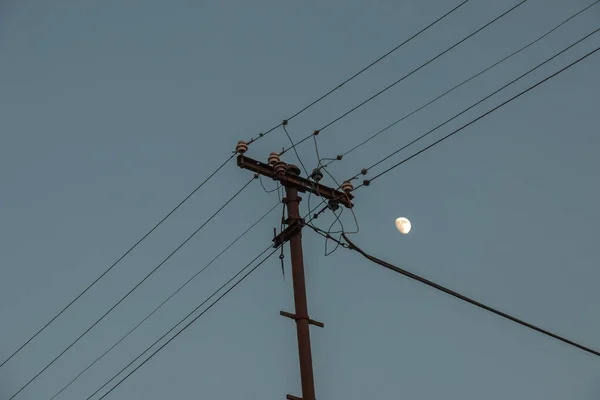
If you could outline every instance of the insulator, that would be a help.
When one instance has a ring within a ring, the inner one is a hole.
[[[274,171],[276,175],[284,175],[287,168],[287,164],[283,162],[279,161],[274,165]]]
[[[271,152],[268,158],[268,163],[271,165],[276,165],[280,160],[279,154],[276,152]]]
[[[299,167],[295,165],[291,164],[288,164],[287,167],[287,171],[292,174],[298,176],[301,174],[301,171]]]
[[[240,154],[244,154],[248,149],[248,145],[245,141],[241,140],[237,143],[236,150],[236,152]]]
[[[321,169],[314,169],[311,174],[310,177],[311,178],[315,181],[318,182],[323,179],[323,173],[319,170]]]
[[[348,193],[352,191],[353,190],[353,186],[351,182],[349,181],[344,181],[341,186],[341,188],[344,192]]]

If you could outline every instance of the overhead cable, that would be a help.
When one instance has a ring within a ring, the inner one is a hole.
[[[3,366],[24,348],[68,309],[76,302],[107,274],[128,255],[151,234],[176,211],[205,184],[231,160],[235,155],[235,154],[227,158],[215,171],[214,171],[190,193],[174,208],[140,239],[120,257],[107,269],[90,284],[60,311],[41,328],[6,359],[0,364],[0,368]]]
[[[455,90],[495,67],[533,45],[546,37],[571,20],[584,12],[593,6],[600,2],[600,0],[596,0],[591,4],[587,6],[583,9],[572,15],[553,28],[529,43],[489,66],[481,71],[449,89],[437,97],[409,113],[375,133],[368,138],[346,151],[336,158],[328,159],[328,162],[324,165],[325,167],[353,152],[386,131],[413,115],[439,100]]]
[[[321,128],[308,135],[294,145],[297,146],[309,139],[314,135],[317,135],[327,128],[354,112],[377,97],[384,93],[402,81],[442,56],[447,53],[495,22],[514,10],[529,0],[522,0],[522,1],[473,32],[456,43],[431,59],[410,72],[365,100],[344,113],[328,123]],[[284,149],[281,155],[290,150],[293,147],[289,147]]]
[[[306,106],[285,120],[288,122],[306,111],[348,83],[353,80],[384,59],[405,45],[454,12],[467,3],[470,0],[465,0],[455,7],[404,41],[353,75]],[[246,144],[250,144],[267,135],[283,124],[279,123],[265,132],[261,133],[258,137],[250,139]]]
[[[132,333],[160,309],[165,304],[182,290],[193,280],[208,268],[253,228],[263,220],[280,205],[277,202],[273,207],[257,220],[241,234],[220,252],[207,264],[192,276],[175,291],[170,295],[151,312],[142,320],[102,354],[98,357],[84,369],[67,384],[58,391],[50,400],[54,399],[70,386],[81,376],[95,364],[122,342]]]
[[[447,294],[504,318],[567,344],[594,355],[600,356],[600,352],[556,334],[546,330],[508,314],[486,305],[436,283],[389,263],[379,259],[367,253],[351,241],[343,234],[344,239],[348,244],[350,249],[354,250],[369,260],[386,268]]]
[[[438,140],[417,152],[397,163],[388,168],[367,181],[369,183],[401,165],[422,153],[456,134],[467,127],[484,118],[495,111],[526,93],[532,90],[570,68],[600,50],[600,46],[577,60],[526,89],[483,114]],[[364,181],[364,183],[353,189],[356,190],[365,185]]]
[[[151,271],[117,302],[88,328],[74,341],[60,353],[49,363],[14,394],[8,399],[11,400],[14,398],[33,382],[37,378],[52,365],[98,324],[140,286],[164,264],[179,250],[187,243],[222,210],[242,192],[252,181],[256,179],[256,176],[254,176],[245,184],[228,200],[213,214],[194,232],[182,243]]]
[[[97,400],[101,400],[109,394],[159,352],[202,316],[233,289],[272,256],[278,249],[276,248],[263,259],[255,266],[251,269],[221,295],[205,309],[188,323],[173,336],[164,343],[141,363],[137,366],[109,390]],[[199,305],[178,323],[157,340],[133,360],[99,388],[85,400],[89,400],[117,377],[174,330],[198,310],[226,286],[242,273],[259,258],[263,256],[273,246],[269,246],[237,273]]]

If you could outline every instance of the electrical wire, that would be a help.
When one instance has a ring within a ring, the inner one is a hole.
[[[60,311],[49,321],[24,343],[0,364],[0,368],[3,366],[24,348],[59,317],[76,302],[107,274],[128,255],[151,234],[166,220],[176,211],[217,173],[236,155],[234,154],[225,161],[190,193],[174,208],[140,239],[131,247],[108,268]]]
[[[438,144],[483,118],[526,93],[532,90],[547,81],[553,78],[563,72],[600,50],[600,46],[570,64],[533,85],[483,114],[445,136],[419,151],[397,163],[371,178],[368,182],[371,182],[399,166],[413,158]],[[355,188],[354,191],[365,185],[364,183]]]
[[[174,292],[170,295],[151,312],[146,317],[130,330],[101,355],[97,358],[54,395],[50,400],[52,400],[58,396],[76,381],[81,376],[95,364],[122,342],[140,326],[160,309],[165,304],[187,286],[188,284],[209,267],[226,252],[242,238],[252,229],[262,221],[278,207],[280,203],[276,203],[273,207],[257,220],[241,234],[220,252],[207,264],[192,276]]]
[[[344,235],[344,239],[348,244],[350,249],[357,252],[369,260],[386,268],[445,293],[499,316],[538,332],[597,356],[600,356],[599,352],[580,344],[548,331],[503,312],[486,305],[445,287],[403,269],[394,265],[379,259],[369,254],[357,246]]]
[[[242,192],[257,177],[255,176],[245,184],[226,202],[214,213],[194,232],[181,244],[151,271],[117,302],[88,328],[74,341],[23,386],[14,394],[8,399],[11,400],[14,398],[33,382],[37,378],[52,365],[71,348],[106,317],[111,312],[118,306],[151,276],[179,250],[188,242],[222,210]]]
[[[270,190],[266,188],[262,180],[262,176],[260,174],[259,176],[259,181],[261,185],[261,186],[266,193],[272,193],[279,190],[279,189],[278,185],[275,189],[273,189]]]
[[[196,188],[182,201],[137,242],[85,289],[22,345],[0,364],[0,368],[8,362],[60,316],[77,301],[111,270],[124,258],[142,242],[168,218],[178,209],[225,165],[237,153],[234,153],[204,181]],[[298,116],[325,98],[369,69],[425,31],[461,7],[469,1],[465,0],[457,6],[417,33],[355,74],[311,103],[300,110],[287,119],[287,122]],[[266,132],[260,134],[259,138],[263,137],[277,128],[282,124],[278,124]],[[253,138],[248,143],[248,144],[258,140]]]
[[[566,19],[559,24],[536,39],[489,66],[481,71],[465,80],[423,105],[382,129],[375,133],[365,140],[343,153],[337,158],[328,158],[329,162],[323,166],[327,166],[358,149],[378,136],[413,115],[439,100],[460,87],[469,82],[507,60],[518,54],[546,37],[574,18],[581,14],[593,6],[600,2],[600,0],[596,0],[591,4]]]
[[[439,54],[394,82],[373,95],[336,118],[325,125],[320,129],[307,136],[295,144],[296,147],[308,139],[313,135],[318,134],[324,130],[347,116],[387,91],[410,76],[450,51],[492,24],[497,21],[529,0],[523,0],[511,8],[473,32]],[[291,147],[284,150],[280,155],[288,151]]]
[[[108,391],[97,400],[103,399],[159,352],[202,316],[212,307],[240,283],[265,262],[277,251],[276,247],[272,252],[251,269],[236,282],[205,309],[188,323],[173,336],[163,344]],[[89,400],[147,352],[175,329],[205,304],[227,285],[233,281],[238,276],[244,272],[248,267],[269,250],[273,246],[269,246],[243,268],[212,294],[171,329],[157,340],[143,352],[122,369],[86,399]]]
[[[476,102],[462,111],[413,140],[367,168],[369,170],[377,166],[401,151],[427,136],[441,127],[465,113],[506,88],[544,65],[583,41],[599,31],[600,31],[600,28],[598,28],[554,55],[511,81],[495,91]],[[359,174],[356,174],[352,179],[358,178]],[[372,181],[374,178],[369,181]]]
[[[455,7],[407,39],[402,42],[391,50],[368,65],[335,87],[288,118],[284,121],[290,121],[321,101],[348,83],[353,80],[384,59],[426,31],[430,28],[450,15],[468,2],[470,0],[465,0]],[[283,124],[279,123],[267,131],[259,134],[258,138],[252,138],[246,143],[250,144],[270,133]]]

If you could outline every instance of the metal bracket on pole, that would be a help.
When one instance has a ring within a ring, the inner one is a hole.
[[[277,248],[287,242],[292,237],[300,232],[305,223],[306,222],[302,219],[298,220],[294,220],[290,222],[288,227],[279,234],[275,236],[272,240],[274,243],[273,248]]]
[[[292,319],[296,321],[300,319],[294,314],[284,311],[280,311],[280,315]],[[324,323],[308,318],[305,318],[307,319],[309,324],[312,325],[322,328],[324,328]]]
[[[286,399],[289,400],[302,400],[304,399],[291,395],[287,394],[289,395],[286,395]]]

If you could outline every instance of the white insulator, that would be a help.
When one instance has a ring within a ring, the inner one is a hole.
[[[274,165],[281,161],[278,153],[276,152],[271,152],[268,158],[268,162],[270,165]]]
[[[344,181],[341,186],[341,188],[344,192],[348,193],[352,191],[353,190],[353,186],[351,182],[349,181]]]
[[[287,167],[287,164],[283,162],[279,161],[274,165],[274,169],[275,175],[284,175],[286,171]]]
[[[244,141],[240,140],[237,145],[236,148],[236,152],[240,154],[244,154],[248,149],[248,144]]]

